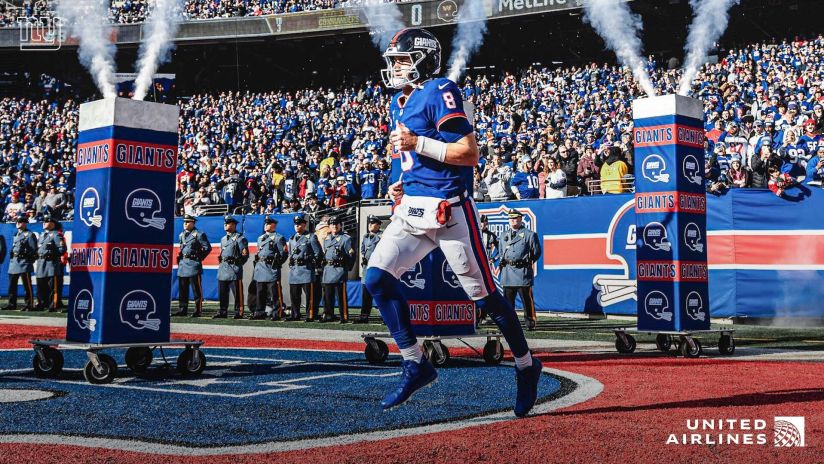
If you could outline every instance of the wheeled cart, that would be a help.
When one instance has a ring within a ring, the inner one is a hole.
[[[62,371],[64,359],[60,349],[86,351],[88,360],[83,370],[85,379],[92,384],[107,384],[112,382],[116,376],[118,368],[117,363],[113,357],[100,351],[112,349],[126,349],[125,358],[126,365],[134,372],[138,374],[145,372],[153,360],[153,350],[157,348],[172,347],[184,347],[184,351],[178,357],[176,366],[181,375],[192,376],[199,375],[206,368],[206,358],[200,348],[204,341],[188,340],[172,340],[165,342],[115,344],[94,344],[61,340],[31,340],[35,353],[33,357],[33,367],[36,376],[42,378],[58,378]]]
[[[485,362],[492,365],[499,364],[504,356],[504,350],[501,342],[502,334],[497,332],[482,333],[459,335],[421,336],[417,337],[423,341],[423,351],[427,358],[436,366],[442,366],[448,363],[450,356],[448,349],[441,341],[446,340],[458,340],[484,358]],[[366,360],[372,364],[380,364],[386,361],[389,353],[388,346],[382,339],[391,339],[391,333],[365,333],[361,335],[366,344],[365,353]],[[487,340],[482,352],[469,344],[464,340],[473,338],[483,338]]]
[[[734,329],[718,329],[687,331],[645,331],[632,328],[618,328],[614,330],[616,338],[615,346],[618,352],[624,354],[633,353],[636,348],[636,342],[631,333],[639,334],[656,335],[656,345],[659,350],[666,353],[673,348],[686,358],[696,358],[702,355],[703,349],[699,340],[695,339],[694,336],[704,334],[719,334],[718,348],[721,355],[729,356],[735,352],[735,344],[733,336]]]

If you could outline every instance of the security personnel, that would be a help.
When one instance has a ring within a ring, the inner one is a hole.
[[[265,319],[267,301],[273,301],[271,320],[276,321],[283,318],[283,302],[281,282],[281,267],[288,257],[286,239],[275,231],[277,223],[275,219],[268,216],[264,220],[264,233],[257,239],[258,252],[254,259],[255,263],[253,277],[255,282],[256,306],[252,319]]]
[[[333,312],[336,295],[340,312],[340,324],[348,323],[348,297],[346,287],[347,272],[352,268],[355,262],[355,253],[351,237],[342,231],[342,226],[340,218],[334,216],[329,219],[330,232],[324,241],[324,266],[322,276],[324,307],[324,315],[321,322],[331,322],[335,320]]]
[[[58,273],[57,278],[57,286],[56,290],[58,307],[62,313],[67,313],[68,309],[63,304],[62,298],[64,285],[65,268],[69,261],[68,251],[68,245],[67,247],[67,251],[61,255],[59,264],[57,269]],[[65,241],[65,237],[61,221],[55,221],[55,229],[60,237]]]
[[[294,225],[295,233],[287,244],[289,256],[289,277],[288,282],[290,286],[291,312],[289,320],[295,321],[300,319],[301,291],[306,299],[307,322],[312,322],[315,318],[314,294],[316,290],[313,283],[315,271],[323,257],[321,246],[316,236],[307,230],[307,219],[301,214],[294,217]]]
[[[382,221],[374,215],[369,215],[367,219],[368,223],[368,231],[361,243],[360,254],[361,252],[361,263],[365,272],[369,259],[382,236],[380,229]],[[373,302],[372,297],[362,280],[362,299],[361,312],[359,318],[353,322],[359,324],[368,323],[368,319],[371,311]]]
[[[34,263],[37,256],[37,249],[38,243],[36,234],[27,230],[28,221],[26,216],[19,216],[16,223],[17,231],[14,237],[10,256],[9,271],[9,277],[8,304],[1,309],[8,310],[16,310],[18,281],[21,280],[26,294],[26,304],[21,311],[29,311],[36,310],[33,299],[31,274],[34,270]]]
[[[248,242],[243,234],[236,232],[237,220],[227,215],[224,219],[224,229],[227,233],[220,241],[221,251],[219,257],[218,280],[219,302],[219,312],[212,319],[227,318],[229,293],[234,293],[234,319],[242,319],[244,306],[243,297],[244,292],[242,280],[243,272],[243,265],[249,259]]]
[[[56,312],[60,310],[58,303],[57,284],[61,257],[67,250],[65,241],[55,229],[55,221],[51,216],[47,215],[43,218],[44,222],[43,229],[38,241],[36,274],[38,287],[37,292],[38,303],[36,309],[41,310],[47,309],[51,312]]]
[[[534,330],[536,323],[536,315],[532,287],[534,283],[534,276],[533,265],[540,258],[541,252],[539,240],[536,233],[524,227],[522,213],[513,208],[509,211],[508,216],[510,228],[500,240],[501,259],[500,264],[500,281],[504,291],[504,296],[514,308],[516,294],[520,294],[524,307],[524,317],[526,321],[528,330]]]
[[[195,228],[196,218],[190,215],[184,215],[184,229],[179,236],[179,249],[177,257],[178,265],[179,293],[179,311],[172,315],[177,316],[186,316],[188,312],[189,296],[190,286],[195,299],[195,309],[191,317],[200,317],[202,313],[203,296],[202,289],[202,261],[210,254],[212,247],[205,233]]]
[[[499,243],[498,239],[494,232],[489,230],[488,224],[489,220],[487,215],[482,215],[480,219],[483,245],[488,260],[492,261],[497,258]]]

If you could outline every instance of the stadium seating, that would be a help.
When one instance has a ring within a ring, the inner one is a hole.
[[[180,172],[178,176],[178,214],[200,205],[227,204],[231,210],[242,204],[248,212],[279,212],[302,208],[306,195],[313,192],[321,199],[335,194],[336,177],[350,171],[360,172],[368,161],[381,174],[378,161],[386,156],[387,110],[390,95],[380,83],[370,82],[357,87],[307,89],[291,92],[218,92],[181,98]],[[496,154],[501,157],[503,171],[514,169],[513,161],[528,157],[542,175],[547,158],[556,158],[570,183],[579,185],[579,194],[604,192],[597,172],[606,160],[608,146],[620,146],[630,175],[632,171],[631,100],[642,95],[629,73],[619,67],[593,64],[581,67],[529,68],[498,74],[472,74],[460,82],[467,100],[475,104],[475,123],[483,157],[476,178],[476,199],[493,196],[483,171]],[[800,180],[806,175],[805,165],[821,145],[824,62],[824,35],[808,40],[754,45],[730,51],[715,64],[707,65],[697,77],[692,93],[705,102],[709,161],[706,172],[712,194],[739,187],[767,187],[767,168],[775,165]],[[51,206],[68,219],[73,201],[73,152],[76,140],[77,99],[56,79],[43,75],[36,85],[38,98],[7,98],[0,100],[0,206],[7,222],[26,210],[35,219]],[[648,63],[659,92],[671,93],[678,82],[679,72]],[[357,185],[351,185],[346,200],[336,197],[336,202],[357,200]],[[615,183],[620,191],[632,191],[631,177]],[[580,168],[585,153],[592,168],[587,175]],[[729,168],[738,157],[742,167],[730,173]],[[284,200],[293,195],[300,199],[297,205]]]

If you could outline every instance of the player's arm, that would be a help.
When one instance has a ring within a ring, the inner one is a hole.
[[[426,137],[419,136],[413,133],[400,122],[397,129],[390,136],[390,141],[400,151],[413,151],[420,155],[431,158],[446,164],[472,167],[477,166],[480,157],[480,153],[474,133],[469,133],[453,143],[449,143]]]

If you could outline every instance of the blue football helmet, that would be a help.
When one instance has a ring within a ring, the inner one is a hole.
[[[687,315],[694,320],[702,322],[706,320],[706,313],[703,307],[703,299],[700,293],[693,291],[687,295],[685,303],[686,311]]]
[[[101,207],[99,194],[95,188],[89,187],[82,194],[79,201],[79,215],[81,220],[86,226],[90,227],[94,226],[101,227],[102,221],[102,215],[99,214]]]
[[[441,45],[435,36],[425,29],[417,28],[408,28],[400,31],[394,36],[383,55],[387,66],[381,72],[383,82],[388,88],[401,89],[410,85],[414,85],[430,79],[441,72]],[[408,58],[410,63],[396,70],[394,60],[401,57]]]
[[[461,288],[460,281],[455,273],[452,269],[447,260],[444,260],[442,266],[442,277],[445,283],[451,287],[455,289]]]
[[[422,265],[419,261],[415,266],[411,268],[401,275],[399,279],[401,282],[409,288],[417,288],[423,290],[426,284],[426,280],[422,278],[423,270]]]
[[[645,245],[656,251],[671,251],[672,247],[671,243],[669,242],[666,228],[661,223],[655,222],[651,222],[644,227],[643,232],[643,241]]]
[[[94,301],[92,293],[86,289],[81,289],[77,295],[72,310],[72,317],[79,328],[93,332],[96,327],[96,320],[91,317],[94,310]]]
[[[688,249],[701,254],[704,250],[704,246],[701,231],[697,224],[693,223],[689,223],[685,226],[684,235],[684,242]]]
[[[656,154],[651,154],[644,159],[642,163],[642,174],[644,178],[654,183],[667,183],[670,179],[670,175],[666,172],[667,166],[664,158]]]

